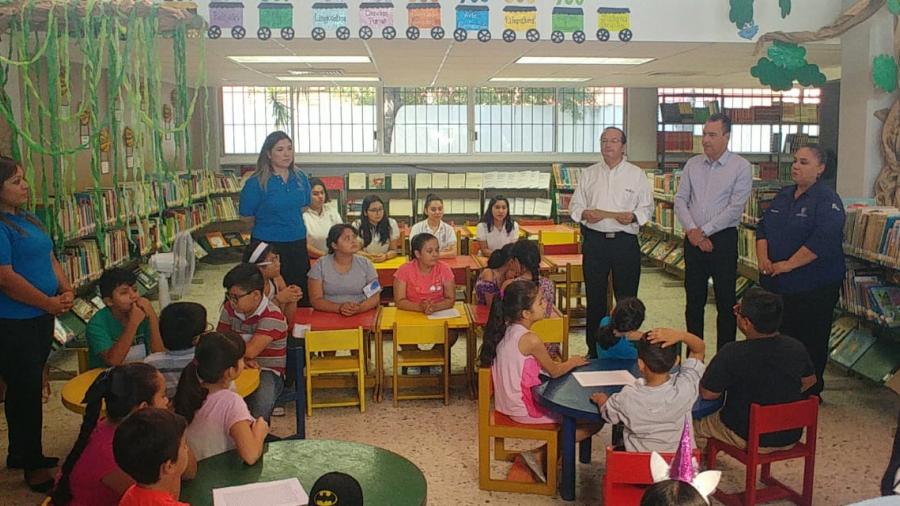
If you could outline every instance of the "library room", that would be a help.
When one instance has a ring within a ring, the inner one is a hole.
[[[0,503],[14,505],[550,505],[670,506],[716,504],[900,505],[900,41],[898,0],[410,0],[400,1],[294,0],[2,0],[0,4],[0,454]]]

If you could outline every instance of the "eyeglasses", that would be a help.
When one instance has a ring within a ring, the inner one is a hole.
[[[384,212],[384,208],[371,208],[371,207],[367,209],[367,212],[378,213],[382,213]]]
[[[228,292],[225,293],[225,299],[233,304],[237,304],[239,300],[248,295],[252,293],[254,291],[250,291],[239,295],[235,295]]]

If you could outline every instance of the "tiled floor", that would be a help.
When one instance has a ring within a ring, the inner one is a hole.
[[[438,401],[406,401],[394,409],[389,393],[385,403],[368,403],[366,414],[355,408],[320,409],[307,421],[310,438],[351,440],[379,446],[403,455],[422,469],[428,482],[429,503],[435,505],[493,504],[497,505],[556,504],[562,502],[557,498],[486,492],[479,490],[477,480],[477,433],[476,404],[461,390],[455,391],[449,407]],[[841,505],[877,495],[880,478],[889,455],[900,403],[894,393],[830,369],[827,376],[828,385],[820,415],[816,476],[815,505]],[[648,307],[647,328],[662,326],[682,326],[684,291],[667,276],[658,272],[644,271],[640,295]],[[53,382],[54,394],[45,409],[45,454],[65,457],[77,434],[80,418],[63,407],[59,399],[62,382]],[[600,482],[604,466],[602,452],[611,435],[606,427],[594,440],[594,457],[591,465],[578,464],[578,499],[574,504],[600,504]],[[221,299],[221,278],[230,266],[201,264],[196,277],[203,282],[193,286],[187,299],[201,302],[208,308],[210,320],[215,320]],[[2,469],[0,473],[0,504],[38,504],[42,498],[27,491],[22,482],[20,473]],[[723,488],[734,489],[743,482],[743,469],[725,458]],[[785,476],[788,483],[799,486],[802,469],[799,464],[773,465],[775,476]],[[281,436],[292,433],[294,425],[293,409],[288,409],[288,416],[273,420],[273,431]],[[53,366],[65,370],[75,370],[74,356],[54,355]],[[583,332],[573,332],[571,343],[573,353],[584,353]],[[707,331],[714,333],[714,306],[707,306]],[[464,365],[464,346],[454,347],[454,364]],[[5,456],[6,436],[0,438],[0,456]],[[5,433],[5,419],[0,419],[0,432]]]

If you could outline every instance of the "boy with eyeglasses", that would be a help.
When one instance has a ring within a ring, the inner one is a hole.
[[[262,417],[269,422],[276,400],[283,390],[287,348],[287,320],[277,305],[264,295],[264,279],[256,265],[243,263],[230,270],[224,278],[223,285],[226,290],[224,303],[217,327],[218,332],[231,331],[238,333],[246,341],[245,363],[248,367],[260,369],[260,385],[246,400],[253,418]]]

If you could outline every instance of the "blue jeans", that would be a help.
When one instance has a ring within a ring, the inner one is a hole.
[[[275,405],[275,401],[281,394],[284,387],[284,377],[269,370],[262,370],[260,373],[260,382],[258,387],[251,395],[246,398],[246,402],[253,418],[263,417],[268,424]]]

